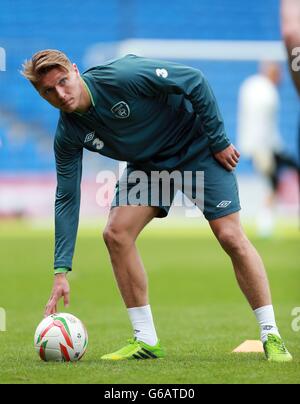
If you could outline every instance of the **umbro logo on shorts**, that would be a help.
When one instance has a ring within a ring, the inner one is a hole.
[[[217,205],[217,208],[225,208],[229,206],[232,202],[233,201],[223,201]]]

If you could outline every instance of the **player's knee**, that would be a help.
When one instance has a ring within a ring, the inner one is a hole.
[[[105,242],[106,245],[110,251],[117,250],[124,248],[131,244],[133,242],[132,238],[126,228],[117,224],[109,224],[105,229],[103,233],[103,238]]]
[[[218,232],[217,237],[224,250],[230,255],[235,255],[242,256],[246,255],[249,247],[249,242],[244,233],[239,229],[233,228],[226,228],[222,229]]]

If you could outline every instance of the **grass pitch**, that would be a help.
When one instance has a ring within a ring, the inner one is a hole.
[[[294,357],[294,362],[286,364],[268,364],[262,354],[231,354],[232,350],[245,340],[259,338],[258,328],[253,315],[237,286],[230,262],[209,231],[199,228],[168,228],[168,223],[163,221],[164,225],[151,225],[144,232],[138,243],[149,277],[151,303],[159,336],[168,354],[165,360],[112,363],[100,362],[100,356],[120,348],[132,334],[126,311],[117,291],[108,256],[101,237],[101,230],[81,230],[79,234],[73,272],[69,277],[72,291],[69,312],[79,317],[86,325],[89,335],[89,349],[82,362],[75,364],[54,364],[41,362],[33,348],[33,337],[36,326],[41,321],[45,303],[48,299],[52,285],[52,268],[53,238],[52,231],[32,229],[24,224],[0,224],[0,252],[1,260],[0,283],[0,306],[7,311],[7,332],[0,332],[0,383],[145,383],[149,384],[178,383],[300,383],[300,333],[292,330],[292,309],[300,306],[300,253],[298,232],[280,231],[272,241],[251,239],[262,255],[267,267],[271,283],[278,322],[287,345]]]

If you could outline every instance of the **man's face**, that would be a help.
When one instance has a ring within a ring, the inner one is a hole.
[[[41,96],[53,106],[67,113],[71,113],[77,110],[80,104],[82,97],[82,82],[76,65],[74,65],[72,71],[68,71],[58,67],[52,69],[44,75],[41,78],[36,85],[36,87]]]

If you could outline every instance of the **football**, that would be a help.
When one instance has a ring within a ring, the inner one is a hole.
[[[44,319],[38,326],[35,333],[34,342],[34,346],[36,351],[42,360],[48,362],[75,362],[80,360],[84,355],[86,351],[88,343],[88,335],[85,327],[81,321],[73,315],[66,313],[58,313],[50,316]]]

